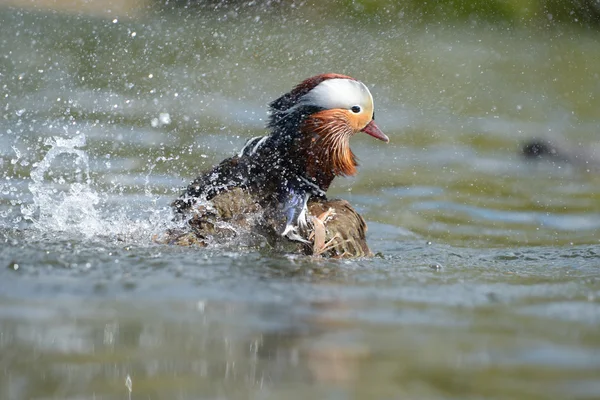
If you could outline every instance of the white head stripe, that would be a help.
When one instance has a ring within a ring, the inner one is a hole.
[[[301,98],[300,104],[307,104],[319,106],[327,109],[342,108],[349,109],[353,106],[358,105],[364,108],[372,108],[373,100],[368,88],[361,82],[348,79],[341,79],[330,79],[323,81]]]

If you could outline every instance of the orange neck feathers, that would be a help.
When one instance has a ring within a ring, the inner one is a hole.
[[[345,113],[339,110],[326,110],[310,115],[302,125],[303,139],[300,145],[299,156],[305,158],[307,177],[315,179],[317,184],[324,190],[328,188],[335,176],[351,176],[356,174],[357,161],[349,146],[349,140],[353,133],[352,129],[348,122]]]

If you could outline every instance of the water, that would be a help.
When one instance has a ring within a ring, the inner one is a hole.
[[[507,398],[596,398],[600,396],[600,188],[596,165],[600,101],[600,37],[595,32],[563,27],[551,29],[505,28],[472,24],[416,25],[405,20],[357,24],[311,14],[309,20],[292,10],[284,27],[272,13],[150,13],[133,18],[91,17],[0,9],[0,172],[0,399],[45,398],[89,399],[340,398]],[[351,143],[361,162],[357,178],[337,180],[330,192],[357,206],[369,224],[369,243],[378,257],[358,260],[329,260],[272,254],[238,247],[200,249],[158,245],[151,238],[172,226],[168,204],[196,173],[240,149],[247,138],[262,134],[267,103],[304,78],[325,71],[343,72],[367,82],[374,96],[378,124],[391,139],[389,146],[363,135]],[[550,138],[576,151],[586,149],[583,163],[528,162],[519,155],[521,142],[535,136]]]

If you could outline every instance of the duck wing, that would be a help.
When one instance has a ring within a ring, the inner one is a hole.
[[[327,200],[316,199],[318,200],[308,202],[308,208],[310,215],[321,220],[325,230],[324,248],[319,248],[321,244],[316,244],[316,239],[313,249],[313,253],[332,257],[349,258],[373,256],[367,244],[366,239],[367,226],[365,221],[362,217],[347,201],[339,199]],[[317,237],[319,227],[320,223],[312,223],[315,230],[314,236]]]

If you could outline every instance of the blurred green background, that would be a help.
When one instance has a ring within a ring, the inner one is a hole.
[[[52,9],[73,12],[114,15],[133,15],[153,9],[179,8],[200,9],[205,11],[229,9],[241,11],[251,8],[269,9],[276,13],[286,6],[336,18],[347,17],[355,18],[368,17],[379,23],[397,22],[406,19],[412,23],[456,20],[460,21],[505,23],[510,24],[528,24],[533,23],[544,25],[561,22],[592,26],[600,24],[600,3],[596,0],[451,0],[427,1],[407,0],[403,1],[381,0],[292,1],[288,0],[245,1],[227,0],[108,0],[102,1],[81,0],[2,0],[0,4],[38,9]]]

